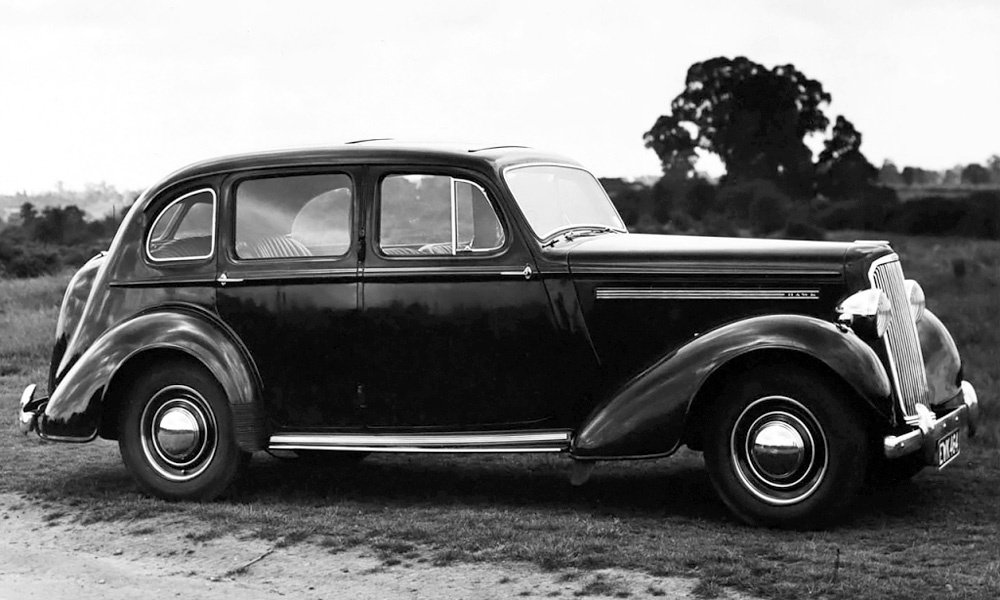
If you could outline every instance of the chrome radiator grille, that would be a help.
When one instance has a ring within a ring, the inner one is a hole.
[[[884,337],[884,341],[890,365],[895,394],[905,417],[916,417],[916,403],[926,404],[929,391],[916,326],[910,311],[909,300],[906,294],[903,273],[897,256],[892,256],[877,261],[870,271],[871,285],[887,294],[892,308],[892,318]]]

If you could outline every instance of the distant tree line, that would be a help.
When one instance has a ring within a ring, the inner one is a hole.
[[[912,166],[905,166],[900,170],[892,160],[885,160],[879,172],[878,179],[880,183],[896,187],[901,186],[992,186],[1000,187],[1000,155],[991,155],[984,164],[972,163],[966,165],[960,164],[950,169],[940,170],[930,170]]]
[[[1000,238],[1000,192],[996,189],[971,189],[962,197],[931,197],[901,203],[896,190],[899,185],[925,185],[932,182],[927,172],[908,166],[901,172],[889,162],[881,170],[873,166],[861,151],[862,133],[842,114],[832,122],[822,110],[832,99],[822,85],[789,64],[769,68],[743,57],[718,57],[690,66],[681,92],[670,103],[670,113],[659,117],[644,135],[645,145],[655,151],[662,162],[663,176],[653,184],[615,179],[601,180],[631,228],[635,231],[821,238],[824,230],[848,228],[916,233]],[[967,165],[946,172],[938,182],[978,186],[1000,181],[1000,158],[993,156],[983,165]],[[726,175],[714,183],[694,169],[700,152],[716,154],[725,165]],[[827,133],[823,149],[816,158],[806,143],[807,136]]]

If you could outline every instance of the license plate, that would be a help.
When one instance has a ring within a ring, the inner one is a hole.
[[[938,468],[942,468],[958,456],[960,452],[959,435],[959,429],[948,434],[937,441],[937,448],[936,463]]]

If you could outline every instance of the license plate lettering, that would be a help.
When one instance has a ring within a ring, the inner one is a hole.
[[[937,441],[937,464],[938,468],[942,468],[958,456],[960,452],[959,437],[959,431],[956,430]]]

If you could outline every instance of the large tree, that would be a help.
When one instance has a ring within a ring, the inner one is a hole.
[[[811,151],[803,140],[808,134],[826,131],[829,121],[821,107],[832,99],[820,82],[809,78],[792,65],[780,65],[770,69],[745,57],[729,58],[719,57],[693,64],[688,70],[684,90],[672,101],[670,114],[661,116],[644,136],[646,145],[658,153],[666,173],[690,167],[697,147],[717,154],[724,162],[729,180],[767,179],[773,181],[788,193],[798,196],[812,195],[815,174]]]
[[[817,165],[817,190],[825,196],[834,199],[852,199],[861,197],[864,192],[872,187],[878,178],[878,171],[860,151],[862,136],[852,123],[842,116],[838,116],[830,138],[826,140]]]

